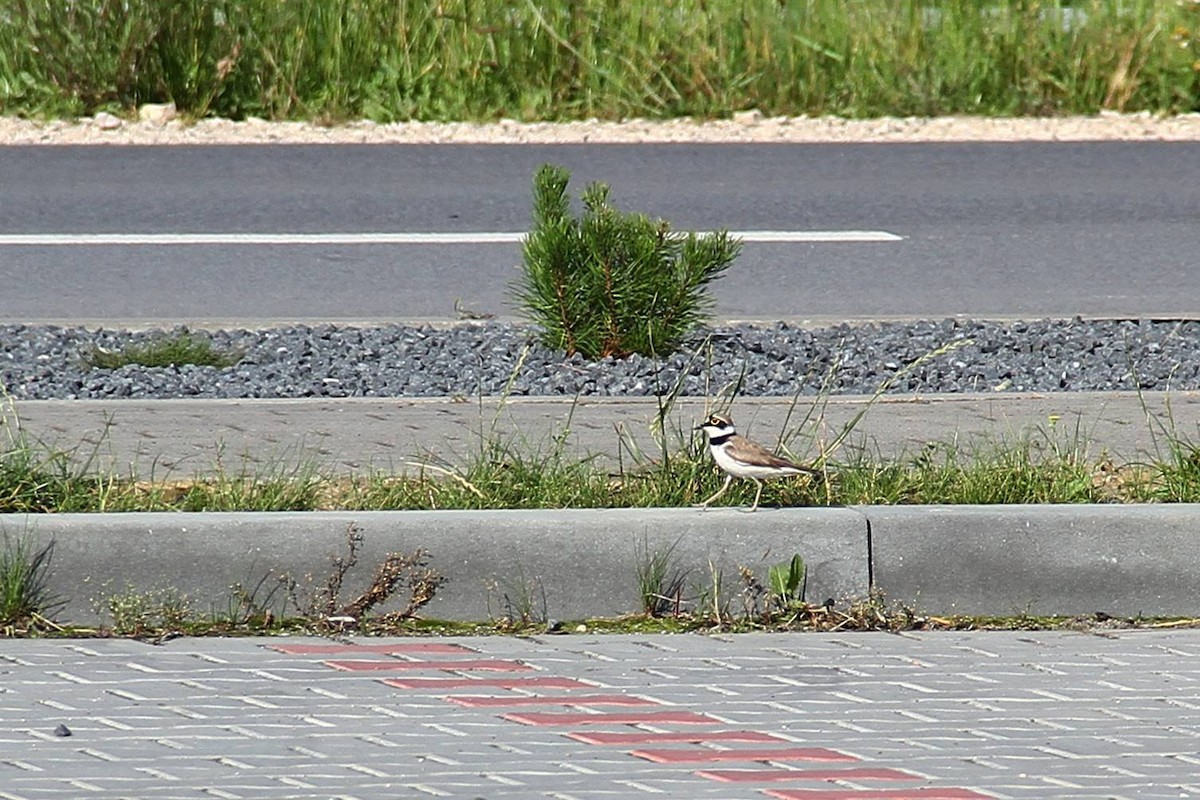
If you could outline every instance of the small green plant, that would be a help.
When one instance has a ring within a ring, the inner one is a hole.
[[[281,605],[278,601],[278,595],[286,588],[284,579],[273,579],[272,573],[266,572],[261,574],[253,584],[236,583],[231,586],[223,609],[215,605],[211,607],[210,617],[215,628],[230,630],[244,629],[257,630],[268,630],[275,626],[282,614],[277,614],[275,609]]]
[[[172,587],[160,587],[141,592],[129,583],[122,592],[110,595],[99,604],[100,609],[106,609],[112,619],[112,634],[137,638],[179,634],[197,620],[189,596]]]
[[[53,539],[42,547],[37,547],[28,535],[11,536],[5,532],[3,539],[3,547],[0,551],[0,634],[11,634],[19,628],[30,628],[41,622],[48,622],[48,617],[64,603],[51,593],[47,584],[54,545]]]
[[[110,370],[133,364],[153,368],[189,365],[223,368],[232,366],[239,362],[244,354],[236,352],[226,352],[219,350],[206,338],[196,336],[189,332],[160,336],[144,345],[131,344],[115,351],[96,346],[83,355],[83,360],[90,368]]]
[[[724,571],[710,559],[708,563],[708,580],[699,584],[696,591],[697,598],[694,613],[698,616],[708,618],[713,624],[722,625],[733,618],[730,607],[731,599],[726,589]]]
[[[675,565],[674,552],[679,542],[678,538],[672,545],[664,550],[655,549],[652,553],[647,540],[636,549],[638,589],[643,612],[647,615],[653,617],[671,613],[677,616],[682,612],[684,588],[688,573]]]
[[[802,606],[804,602],[807,569],[803,558],[797,553],[787,562],[783,562],[770,566],[768,573],[768,581],[771,601],[780,611],[790,611]]]
[[[489,616],[503,629],[521,629],[536,625],[547,624],[550,620],[547,600],[544,585],[538,576],[528,577],[523,568],[518,565],[517,575],[505,577],[491,586],[488,597]],[[502,610],[498,617],[491,614],[492,592],[497,592],[499,604]]]
[[[673,233],[665,220],[654,221],[641,214],[619,212],[609,201],[609,187],[597,181],[583,191],[584,214],[579,220],[571,216],[567,188],[570,176],[566,169],[547,164],[538,169],[533,179],[533,229],[524,242],[524,277],[516,295],[527,314],[542,328],[544,344],[589,358],[624,357],[634,353],[647,355],[671,353],[705,318],[713,303],[705,288],[728,268],[740,251],[740,242],[723,230],[704,235]]]
[[[152,624],[151,599],[129,584],[122,592],[108,596],[102,602],[97,604],[97,610],[107,610],[112,619],[112,629],[115,634],[135,636],[145,631]]]

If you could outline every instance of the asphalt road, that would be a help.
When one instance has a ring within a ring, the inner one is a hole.
[[[458,232],[527,230],[532,171],[547,160],[572,169],[576,191],[595,178],[609,181],[619,206],[669,218],[677,228],[751,230],[882,230],[905,237],[899,242],[748,244],[742,259],[714,288],[720,317],[840,319],[918,316],[1195,316],[1200,308],[1200,283],[1194,279],[1200,243],[1200,143],[1022,143],[1010,144],[423,146],[0,147],[0,235],[37,233]],[[0,321],[67,320],[168,321],[356,320],[453,317],[456,299],[477,311],[511,315],[510,290],[520,256],[518,244],[378,245],[357,244],[0,245]]]

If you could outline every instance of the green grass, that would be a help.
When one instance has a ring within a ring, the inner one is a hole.
[[[539,3],[529,0],[191,0],[10,0],[0,12],[0,114],[81,115],[103,109],[122,111],[146,102],[174,101],[187,116],[405,120],[717,117],[752,107],[772,115],[1090,114],[1102,109],[1172,113],[1200,110],[1200,6],[1168,0],[821,0],[579,0],[569,3]]]
[[[95,347],[84,354],[83,360],[90,368],[112,370],[130,365],[158,368],[191,365],[223,368],[235,365],[241,360],[243,353],[222,351],[216,348],[209,339],[186,332],[161,335],[144,344],[130,344],[116,351]]]
[[[92,469],[101,445],[86,449],[81,446],[66,450],[33,441],[20,430],[19,424],[5,426],[9,432],[8,442],[0,442],[0,513],[70,513],[135,511],[300,511],[318,509],[327,483],[332,481],[313,463],[251,465],[244,461],[236,467],[226,467],[221,459],[200,479],[154,479]],[[16,417],[0,415],[2,422]]]
[[[27,531],[14,536],[5,530],[0,538],[0,633],[24,627],[37,626],[51,616],[61,603],[47,589],[48,572],[53,554],[53,542],[37,548]]]

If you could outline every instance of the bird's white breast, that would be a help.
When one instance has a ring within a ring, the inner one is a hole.
[[[717,445],[710,447],[714,460],[721,469],[739,478],[769,478],[792,474],[800,474],[799,470],[750,464],[734,459],[727,451],[726,447]]]

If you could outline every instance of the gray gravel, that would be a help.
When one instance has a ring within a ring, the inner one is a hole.
[[[741,380],[739,394],[751,396],[816,395],[831,374],[834,394],[869,394],[908,363],[949,343],[962,345],[913,368],[889,390],[893,393],[952,393],[1009,391],[1200,390],[1200,321],[1095,321],[1075,319],[1001,323],[953,320],[805,329],[780,323],[769,327],[717,327],[696,336],[685,351],[661,360],[640,357],[592,363],[537,345],[529,328],[496,322],[465,325],[448,330],[398,325],[368,328],[328,326],[192,332],[221,350],[244,352],[241,362],[230,368],[195,367],[89,369],[82,358],[95,347],[114,350],[165,335],[162,331],[137,332],[17,325],[0,326],[0,388],[16,399],[207,398],[264,398],[497,395],[509,390],[515,395],[602,395],[643,396],[670,391],[682,379],[682,395],[710,395]]]

